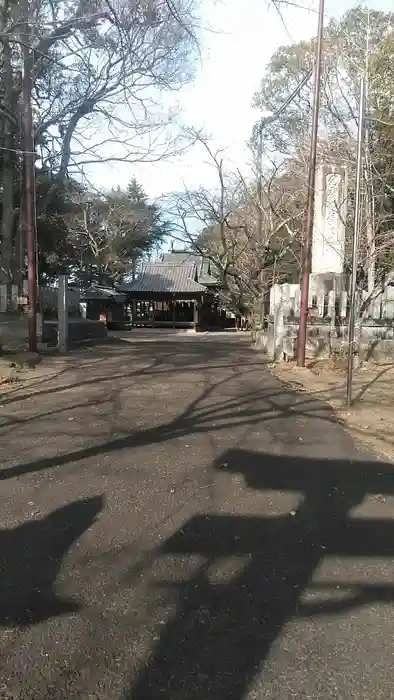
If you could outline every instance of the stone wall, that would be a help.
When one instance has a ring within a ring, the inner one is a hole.
[[[0,284],[0,348],[12,350],[25,350],[28,345],[28,329],[26,283],[24,287],[24,294],[20,297],[18,286],[10,284]],[[38,290],[39,300],[39,308],[46,318],[57,318],[58,292],[56,288],[42,288]],[[69,318],[78,317],[80,313],[80,297],[79,292],[70,291],[68,302]],[[41,343],[41,317],[38,313],[37,322],[37,338]]]
[[[284,321],[283,327],[276,329],[273,320],[268,320],[265,329],[258,330],[256,334],[255,347],[268,355],[271,360],[284,361],[296,359],[297,355],[298,323]],[[306,355],[308,359],[316,359],[320,357],[328,357],[333,353],[347,352],[348,344],[347,326],[342,326],[334,330],[330,324],[318,323],[308,324],[307,331]],[[359,357],[364,361],[372,359],[377,360],[392,359],[394,352],[394,332],[393,327],[381,327],[362,324],[359,345]]]
[[[96,320],[77,318],[69,318],[68,327],[68,344],[73,345],[84,341],[98,339],[107,338],[107,328],[105,323]],[[43,326],[43,332],[42,341],[53,346],[57,346],[57,338],[58,326],[57,321],[44,321]]]
[[[328,356],[334,352],[346,352],[348,344],[348,326],[349,302],[346,290],[336,291],[332,289],[327,293],[326,283],[318,285],[315,280],[310,290],[306,353],[309,359]],[[300,289],[298,285],[276,285],[271,289],[270,308],[264,329],[256,331],[255,346],[273,359],[280,360],[294,359],[297,354],[297,345]],[[361,359],[380,359],[394,356],[394,287],[389,287],[376,296],[366,308],[362,316],[356,320],[355,347]]]
[[[12,349],[24,349],[27,347],[28,339],[28,334],[27,315],[21,314],[17,312],[14,313],[10,312],[2,312],[0,315],[0,349],[6,347]]]

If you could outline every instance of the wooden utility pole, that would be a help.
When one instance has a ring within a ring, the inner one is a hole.
[[[319,0],[318,23],[317,39],[315,55],[315,76],[313,102],[312,125],[308,172],[307,210],[302,255],[301,291],[297,365],[301,367],[305,366],[309,287],[311,266],[314,213],[315,191],[315,179],[317,152],[318,126],[320,102],[322,57],[323,43],[324,11],[324,0]]]
[[[27,16],[23,50],[23,114],[24,148],[24,208],[27,244],[28,288],[28,332],[29,352],[37,352],[37,286],[36,263],[36,230],[34,174],[35,162],[33,128],[32,105],[31,99],[32,91],[32,80],[33,54],[30,42],[30,25]]]

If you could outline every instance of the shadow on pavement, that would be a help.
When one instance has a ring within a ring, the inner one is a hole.
[[[78,602],[58,596],[55,589],[56,579],[64,557],[71,546],[94,522],[104,505],[104,499],[100,496],[77,501],[56,510],[43,519],[28,522],[13,529],[0,529],[0,626],[30,626],[57,616],[77,612],[81,607]]]
[[[271,647],[287,621],[293,618],[341,613],[378,601],[394,602],[394,585],[376,585],[364,577],[359,584],[340,585],[334,580],[313,584],[313,574],[326,555],[341,557],[393,557],[394,521],[379,517],[379,505],[371,517],[366,518],[353,514],[352,510],[369,494],[394,494],[394,465],[366,462],[316,460],[254,453],[243,450],[231,450],[218,461],[214,468],[242,475],[248,486],[259,491],[302,492],[300,503],[295,511],[261,517],[242,515],[202,514],[192,517],[159,548],[157,556],[174,558],[200,557],[199,571],[186,581],[170,569],[155,586],[174,593],[177,601],[177,613],[166,625],[151,655],[125,698],[129,700],[243,700],[255,675],[263,668]],[[316,596],[304,601],[303,596],[307,590]]]
[[[279,421],[286,423],[290,419],[311,419],[324,423],[326,431],[329,423],[336,429],[338,425],[337,418],[329,405],[307,395],[297,395],[277,382],[275,387],[262,391],[261,387],[251,390],[249,385],[245,393],[227,396],[220,393],[229,381],[229,376],[217,379],[199,393],[182,412],[169,421],[157,426],[132,431],[126,435],[80,449],[60,454],[55,458],[47,457],[0,469],[0,481],[26,474],[59,467],[93,457],[112,454],[122,450],[158,444],[187,436],[210,433],[214,423],[216,431],[232,431],[238,428],[250,429],[254,426],[262,425],[266,422]],[[233,378],[242,378],[242,368],[233,373]],[[55,410],[45,416],[57,414]],[[293,430],[298,428],[293,422]],[[246,369],[250,371],[250,364]]]
[[[240,343],[234,342],[211,342],[203,346],[199,341],[188,340],[180,343],[175,337],[172,341],[161,342],[159,337],[153,337],[147,342],[131,342],[118,340],[88,349],[82,349],[66,356],[67,367],[58,373],[59,378],[75,367],[76,362],[80,360],[79,370],[83,376],[80,380],[54,387],[46,387],[34,393],[34,397],[55,395],[64,391],[81,387],[112,384],[116,380],[120,383],[142,376],[172,376],[177,373],[193,368],[202,371],[206,369],[224,369],[233,367]],[[35,384],[29,384],[29,391],[23,394],[18,391],[1,397],[1,402],[4,406],[27,399],[31,396],[30,390]],[[252,356],[255,360],[248,365],[259,366],[266,364],[266,360],[257,358],[256,353],[248,347],[243,346],[243,350]],[[133,353],[138,352],[138,363],[144,363],[130,371],[126,371]],[[99,376],[87,378],[91,369],[98,366],[102,367]],[[111,371],[106,367],[106,362],[111,363]],[[40,378],[39,386],[46,381]],[[215,358],[215,363],[212,362],[212,354]]]

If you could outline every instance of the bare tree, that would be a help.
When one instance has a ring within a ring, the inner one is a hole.
[[[288,278],[298,269],[299,227],[300,210],[296,205],[295,193],[288,185],[288,173],[274,164],[263,179],[263,196],[260,204],[254,185],[247,182],[240,172],[232,172],[226,168],[223,153],[212,149],[209,140],[197,133],[196,137],[205,149],[216,175],[217,185],[213,190],[202,186],[193,190],[187,188],[167,198],[167,209],[171,214],[174,238],[191,247],[210,260],[222,287],[222,295],[227,303],[235,310],[242,313],[250,313],[263,299],[274,279],[278,281]],[[258,226],[258,209],[261,205],[262,211],[263,231]]]
[[[15,232],[12,225],[13,209],[12,192],[20,178],[20,159],[14,157],[22,152],[20,116],[16,107],[21,104],[22,80],[22,48],[27,44],[32,48],[33,64],[33,101],[36,145],[42,168],[57,178],[79,173],[84,166],[111,161],[154,161],[187,147],[186,140],[176,127],[176,113],[170,96],[191,78],[198,49],[196,0],[67,0],[36,0],[32,2],[13,3],[4,0],[0,9],[0,53],[3,81],[0,99],[0,128],[3,172],[2,187],[3,200],[1,253],[3,268],[11,279]]]
[[[159,107],[159,95],[178,89],[191,77],[197,40],[195,34],[196,19],[193,14],[193,3],[188,0],[131,0],[121,3],[106,1],[88,3],[78,0],[70,4],[57,3],[49,20],[47,0],[42,0],[37,12],[36,23],[47,16],[47,31],[36,39],[36,96],[37,120],[36,137],[42,144],[44,162],[63,175],[70,166],[74,168],[104,160],[135,160],[160,158],[169,146],[167,140],[163,140],[161,130],[173,120],[173,114]],[[121,142],[123,147],[123,153],[116,149]]]
[[[394,173],[393,146],[394,141],[392,104],[394,100],[392,66],[394,39],[391,13],[375,12],[358,7],[345,14],[338,20],[331,20],[326,28],[318,150],[319,158],[324,162],[339,161],[347,166],[349,175],[348,219],[346,225],[345,269],[349,272],[353,231],[353,215],[356,151],[356,141],[360,77],[365,72],[367,77],[367,126],[364,145],[364,165],[362,195],[362,222],[359,252],[359,286],[372,300],[389,282],[394,264],[391,254],[394,238],[393,177]],[[307,159],[311,113],[311,85],[306,85],[277,122],[265,130],[265,154],[281,160],[285,156],[289,163],[302,165]],[[271,59],[261,84],[261,90],[255,95],[255,106],[275,111],[301,79],[313,61],[314,40],[280,48]],[[362,308],[364,313],[367,306],[363,303]]]
[[[50,19],[48,32],[38,39],[36,57],[36,103],[38,115],[36,137],[42,147],[43,162],[61,175],[95,162],[155,160],[174,150],[178,143],[166,128],[173,124],[174,114],[159,105],[163,95],[180,88],[192,76],[193,60],[197,48],[196,23],[192,0],[131,0],[121,3],[106,1],[88,3],[74,0],[74,6],[68,4],[65,20],[63,3],[58,4]],[[36,21],[48,16],[47,0],[42,0]]]

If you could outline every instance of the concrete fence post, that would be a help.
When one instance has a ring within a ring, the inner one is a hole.
[[[68,275],[59,275],[58,300],[58,348],[60,352],[67,352],[68,342]]]

